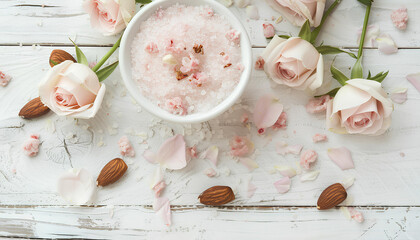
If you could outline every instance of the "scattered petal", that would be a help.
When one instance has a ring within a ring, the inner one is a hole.
[[[83,169],[71,169],[60,177],[58,181],[57,188],[59,195],[63,198],[68,202],[72,204],[82,205],[87,203],[91,201],[96,191],[96,186],[95,181],[92,176],[87,170]]]
[[[35,134],[33,134],[24,142],[23,146],[23,150],[26,156],[33,157],[37,155],[39,151],[39,147],[40,143],[41,143],[39,139],[39,135]]]
[[[290,190],[291,182],[290,178],[288,177],[283,177],[283,178],[273,183],[275,187],[279,193],[283,194],[289,191]]]
[[[402,104],[403,103],[407,100],[407,88],[397,88],[399,89],[395,89],[391,94],[391,98],[394,103]]]
[[[284,156],[285,155],[290,153],[295,155],[299,155],[303,147],[302,145],[293,145],[289,146],[286,142],[282,141],[281,141],[276,144],[276,152],[279,154]]]
[[[275,124],[271,127],[275,130],[284,129],[286,129],[287,125],[287,114],[284,112],[282,112],[279,117]]]
[[[275,124],[283,111],[283,106],[279,101],[279,100],[270,95],[265,95],[259,99],[255,107],[254,112],[253,119],[254,117],[254,123],[257,127],[258,129],[271,127]]]
[[[362,223],[364,220],[363,214],[355,209],[354,207],[348,207],[348,211],[350,212],[351,218],[357,222]]]
[[[230,142],[231,152],[230,152],[232,156],[242,157],[247,156],[248,156],[253,153],[254,149],[254,145],[253,143],[248,137],[244,136],[235,136]]]
[[[263,32],[265,37],[268,38],[272,38],[275,34],[275,29],[273,25],[269,23],[264,23],[263,26]]]
[[[255,64],[255,69],[258,70],[263,70],[264,68],[265,61],[264,60],[261,56],[259,56],[256,61]]]
[[[246,7],[246,12],[247,16],[251,19],[258,20],[260,18],[258,9],[257,7],[253,5],[250,5]]]
[[[191,147],[187,148],[187,154],[186,152],[187,160],[187,164],[191,159],[196,158],[198,157],[198,155],[197,151],[196,146]]]
[[[155,193],[155,197],[158,198],[163,190],[166,186],[166,184],[164,181],[163,176],[163,172],[160,166],[158,166],[155,171],[151,178],[150,187],[154,192]]]
[[[348,209],[348,207],[342,206],[341,205],[340,209],[345,216],[348,220],[351,220],[351,215]]]
[[[387,34],[381,34],[376,40],[378,44],[378,50],[385,54],[389,54],[396,53],[398,50],[398,48],[392,38]]]
[[[250,181],[249,180],[247,191],[247,197],[250,198],[254,195],[257,189],[257,187]]]
[[[345,147],[342,147],[338,148],[328,149],[327,153],[330,159],[336,164],[343,170],[352,169],[354,168],[354,165],[350,151]]]
[[[211,178],[212,177],[213,177],[217,175],[217,173],[213,168],[209,168],[205,170],[204,173],[206,175]]]
[[[391,19],[395,27],[401,30],[405,30],[407,26],[408,18],[407,8],[401,8],[392,12],[391,17]]]
[[[218,156],[219,150],[217,146],[211,146],[199,157],[203,159],[208,159],[210,161],[216,166],[218,162]]]
[[[303,147],[302,145],[292,145],[288,146],[288,153],[294,154],[295,155],[299,155]]]
[[[273,167],[283,176],[291,178],[295,176],[296,176],[296,171],[295,169],[288,166],[283,165],[280,165]]]
[[[365,43],[371,43],[369,44],[371,45],[367,44],[367,46],[372,47],[376,46],[375,45],[376,40],[380,33],[380,30],[378,26],[374,25],[369,25],[366,30]],[[358,32],[358,37],[357,41],[358,45],[360,43],[360,39],[362,32],[362,28],[360,28]]]
[[[239,160],[240,164],[241,163],[248,168],[249,171],[253,171],[255,169],[260,167],[258,165],[253,159],[245,157],[240,157]]]
[[[155,163],[160,163],[162,167],[173,170],[178,170],[184,168],[187,164],[186,145],[184,139],[182,135],[177,134],[173,137],[166,140],[162,145],[159,150],[157,154],[155,154],[149,151],[145,151],[143,155],[148,162]]]
[[[12,78],[12,77],[0,71],[0,86],[5,87],[7,86]]]
[[[323,142],[327,141],[328,140],[327,135],[323,134],[320,134],[318,133],[314,135],[313,138],[312,137],[314,143]]]
[[[122,156],[133,157],[135,156],[135,152],[134,149],[130,143],[129,139],[125,136],[124,136],[122,137],[121,137],[118,143],[120,150],[120,152]]]
[[[156,154],[151,151],[147,150],[145,150],[143,154],[143,156],[149,163],[156,164],[158,163]]]
[[[155,198],[153,205],[153,209],[158,216],[162,219],[165,225],[170,226],[171,224],[171,209],[169,201],[169,199],[165,197],[158,197],[160,198]]]
[[[303,152],[300,157],[300,164],[303,168],[307,170],[310,169],[312,163],[313,163],[317,160],[318,154],[313,150],[308,150],[304,152]]]
[[[411,74],[406,76],[407,80],[420,92],[420,73],[415,73],[417,74]]]
[[[301,182],[312,181],[314,180],[319,176],[320,172],[321,171],[310,171],[312,172],[307,172],[301,175],[300,180]]]
[[[347,189],[351,187],[354,183],[355,179],[354,177],[346,177],[341,183],[344,188]]]
[[[310,99],[306,106],[306,111],[309,113],[313,113],[311,114],[324,112],[326,111],[328,102],[332,99],[332,97],[328,95],[324,95],[324,96],[317,98]]]

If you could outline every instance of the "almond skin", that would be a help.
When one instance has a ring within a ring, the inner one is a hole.
[[[128,167],[124,161],[120,158],[115,158],[106,164],[101,171],[97,179],[97,186],[101,186],[103,187],[113,183],[120,179],[124,174],[126,171]]]
[[[347,193],[345,188],[339,183],[336,183],[326,188],[321,194],[318,200],[317,205],[317,209],[320,210],[324,210],[332,208],[343,202],[347,197]]]
[[[235,196],[231,188],[227,186],[215,186],[205,190],[203,193],[202,192],[198,198],[202,204],[207,205],[214,206],[218,206],[229,203],[235,199]]]
[[[39,117],[49,112],[50,109],[41,102],[40,97],[36,97],[38,98],[33,99],[30,101],[20,110],[19,115],[21,117],[25,119],[31,119]]]
[[[67,52],[63,50],[57,49],[56,49],[52,51],[49,59],[49,63],[51,67],[53,67],[67,60],[70,60],[76,63],[77,62],[72,55]]]

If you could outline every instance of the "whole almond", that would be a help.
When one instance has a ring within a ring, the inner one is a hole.
[[[56,49],[51,52],[51,53],[49,61],[50,66],[53,67],[67,60],[70,60],[74,62],[77,62],[72,55],[67,52],[63,50],[57,49]]]
[[[106,186],[115,182],[121,178],[124,174],[128,168],[125,162],[120,158],[115,158],[106,164],[101,171],[97,179],[97,186]]]
[[[332,208],[343,202],[347,197],[347,193],[345,188],[339,183],[336,183],[326,188],[321,194],[318,200],[317,205],[317,209],[322,210],[324,210]]]
[[[215,186],[206,190],[198,197],[201,203],[205,205],[215,206],[219,206],[230,202],[234,200],[235,196],[231,188],[227,186]]]
[[[40,97],[36,97],[38,98],[33,99],[30,101],[20,110],[19,115],[21,117],[25,119],[31,119],[39,117],[47,113],[50,109],[41,102]]]

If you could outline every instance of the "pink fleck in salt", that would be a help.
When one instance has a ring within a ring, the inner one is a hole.
[[[135,153],[134,149],[130,143],[129,139],[125,136],[121,137],[118,143],[120,150],[121,155],[123,156],[130,157],[134,157],[135,155]]]
[[[350,211],[351,218],[355,220],[357,222],[362,223],[364,220],[363,214],[355,209],[354,207],[348,207],[349,213]]]
[[[391,19],[395,27],[402,30],[406,29],[408,20],[408,17],[407,8],[401,8],[392,12],[391,17]]]
[[[273,25],[269,23],[264,23],[263,26],[263,32],[265,37],[268,38],[272,38],[275,34],[275,30]]]
[[[332,97],[328,95],[324,95],[323,97],[311,99],[306,106],[306,111],[309,113],[320,113],[325,111],[327,107],[327,103],[332,99]]]
[[[12,77],[0,71],[0,85],[3,87],[7,86],[10,81],[12,78]]]
[[[254,151],[254,145],[250,139],[248,137],[244,136],[235,136],[230,142],[231,151],[231,155],[233,156],[242,157],[246,156],[250,154]]]
[[[213,17],[214,15],[214,10],[212,8],[208,7],[204,7],[202,10],[202,16],[209,17]]]
[[[39,139],[39,135],[35,134],[34,134],[32,135],[31,135],[29,139],[28,139],[24,142],[23,149],[24,153],[28,156],[33,157],[37,155],[39,151],[40,140]]]
[[[328,136],[324,134],[320,134],[318,133],[314,135],[313,138],[312,137],[314,143],[323,142],[328,140],[327,137]]]
[[[199,72],[191,75],[190,76],[188,79],[191,83],[198,87],[200,87],[205,83],[207,82],[208,78],[206,74],[204,73]]]
[[[261,57],[258,57],[255,63],[255,69],[258,70],[262,70],[264,69],[264,65],[265,63],[264,59],[260,56]]]
[[[283,111],[274,125],[271,127],[275,130],[282,129],[286,129],[287,125],[286,126],[287,120],[287,114],[284,112]]]
[[[193,55],[191,53],[189,57],[183,57],[182,60],[182,65],[180,69],[180,71],[184,73],[188,73],[192,71],[197,70],[199,67],[200,61]]]
[[[168,99],[165,103],[165,109],[170,112],[177,115],[186,115],[187,113],[187,109],[185,105],[180,97],[175,97],[172,99]]]
[[[307,150],[301,154],[300,161],[300,165],[304,168],[308,170],[311,166],[310,165],[315,162],[318,156],[318,155],[315,151],[311,150]]]
[[[239,44],[240,42],[240,33],[236,30],[233,29],[229,31],[226,34],[226,38],[230,41],[236,44]]]
[[[159,51],[157,44],[153,42],[149,42],[145,47],[145,51],[151,54],[154,53],[158,53]]]
[[[209,168],[205,170],[204,174],[211,178],[212,177],[216,176],[217,174],[217,173],[213,168]]]

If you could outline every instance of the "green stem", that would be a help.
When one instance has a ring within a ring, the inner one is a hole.
[[[358,55],[357,59],[360,59],[362,55],[363,51],[364,44],[366,35],[367,27],[369,19],[371,8],[370,4],[368,7],[367,5],[366,12],[364,22],[363,28],[360,40],[359,47]]]
[[[113,46],[107,53],[106,55],[102,57],[102,59],[91,69],[95,72],[99,70],[100,68],[108,59],[116,50],[120,45],[121,40],[122,36],[121,34],[121,36],[118,40]]]
[[[324,14],[321,20],[320,25],[313,30],[312,35],[312,42],[315,42],[316,39],[319,34],[322,27],[324,23],[328,17],[339,3],[342,1],[340,0],[335,0],[327,10]]]

